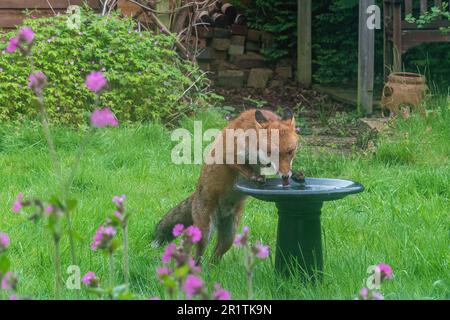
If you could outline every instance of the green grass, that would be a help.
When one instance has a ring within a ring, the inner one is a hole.
[[[428,117],[414,116],[406,121],[399,120],[392,129],[390,135],[382,136],[375,155],[355,154],[348,156],[324,153],[313,153],[307,146],[300,149],[294,167],[305,171],[308,176],[349,178],[365,184],[366,192],[338,201],[325,204],[322,216],[325,265],[324,282],[315,287],[303,285],[298,278],[280,279],[273,271],[274,253],[257,267],[255,278],[255,297],[261,299],[353,299],[358,291],[365,283],[367,267],[383,261],[393,266],[395,278],[382,286],[386,299],[450,299],[449,253],[450,171],[449,163],[450,113],[442,101],[442,107]],[[93,252],[89,249],[91,238],[96,229],[113,210],[112,197],[116,194],[127,194],[126,208],[132,213],[129,230],[130,238],[130,265],[133,291],[141,297],[164,296],[164,290],[155,277],[155,268],[160,265],[161,249],[152,249],[149,244],[156,223],[167,211],[194,190],[200,167],[195,165],[173,165],[170,160],[171,148],[176,144],[170,141],[170,133],[158,124],[132,125],[98,131],[88,145],[71,193],[79,202],[74,218],[74,226],[81,238],[76,244],[82,273],[93,270],[106,282],[108,269],[107,260],[101,253]],[[16,127],[4,125],[0,127],[0,230],[9,233],[12,242],[9,252],[13,269],[19,276],[19,295],[29,295],[36,299],[54,298],[54,289],[51,238],[43,226],[26,221],[25,216],[12,214],[10,208],[17,193],[22,192],[29,197],[49,197],[57,189],[44,139],[38,125],[24,124]],[[233,298],[246,298],[245,279],[240,250],[233,248],[218,265],[203,264],[204,276],[210,283],[220,282],[224,288],[231,290]],[[242,223],[251,227],[252,240],[261,239],[275,249],[277,217],[274,205],[250,199],[246,206]],[[53,128],[58,151],[65,165],[69,165],[73,159],[81,134],[74,129]],[[70,262],[68,238],[63,239],[63,275]],[[207,122],[207,128],[222,122],[213,112],[198,116]],[[117,252],[116,279],[118,284],[123,278],[120,265],[122,251]],[[76,292],[63,290],[63,298],[76,298]],[[184,125],[192,128],[192,120],[185,120]],[[81,298],[88,298],[87,292],[81,292]]]

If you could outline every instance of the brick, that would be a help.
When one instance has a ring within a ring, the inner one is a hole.
[[[212,70],[211,65],[210,63],[198,63],[200,69],[204,71],[210,71]]]
[[[282,86],[283,85],[283,81],[279,80],[277,80],[273,79],[275,80],[271,80],[269,84],[269,87],[272,88],[277,88]]]
[[[231,35],[231,31],[230,29],[222,28],[214,28],[214,37],[217,38],[229,38]]]
[[[231,55],[240,55],[244,54],[245,48],[244,46],[239,45],[235,45],[231,44],[228,50],[228,54]]]
[[[250,41],[256,42],[260,42],[262,33],[261,31],[253,29],[249,29],[247,33],[247,39]]]
[[[231,27],[231,33],[235,35],[237,35],[246,36],[248,31],[248,27],[243,25],[232,24]]]
[[[292,67],[290,66],[278,66],[277,68],[276,66],[275,72],[278,78],[285,79],[293,78],[292,77]]]
[[[269,80],[272,76],[273,72],[271,69],[261,68],[254,68],[249,71],[251,72],[250,73],[248,78],[247,85],[248,87],[257,88],[266,88]]]
[[[248,51],[259,52],[261,49],[260,43],[258,42],[251,41],[247,41],[245,48]]]
[[[272,48],[274,44],[274,40],[273,35],[267,32],[262,32],[261,37],[261,42],[262,48],[269,49],[267,48]]]
[[[226,87],[239,88],[243,87],[244,83],[244,72],[239,70],[219,70],[218,73],[218,79],[216,84],[217,86]]]
[[[218,60],[227,60],[228,56],[227,51],[215,50],[215,59]]]
[[[212,43],[212,47],[217,50],[222,51],[227,51],[230,46],[230,39],[214,38],[213,37]]]
[[[202,61],[210,61],[215,59],[216,58],[215,51],[214,49],[210,47],[207,47],[200,51],[200,52],[197,57],[197,60]]]
[[[213,28],[202,26],[198,27],[197,28],[197,33],[199,38],[203,38],[208,39],[213,37],[214,36],[214,32]],[[194,33],[195,35],[195,32]]]
[[[245,40],[246,40],[245,36],[234,35],[230,38],[232,46],[233,45],[241,46],[245,46]]]
[[[262,68],[266,66],[267,66],[268,62],[266,61],[262,55],[252,52],[251,52],[241,55],[231,56],[230,59],[231,63],[232,62],[240,68]]]

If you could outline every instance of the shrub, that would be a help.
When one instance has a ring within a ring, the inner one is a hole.
[[[109,88],[101,97],[99,103],[112,109],[120,120],[161,120],[170,121],[175,113],[189,113],[209,98],[200,92],[207,84],[198,68],[190,62],[181,60],[173,49],[174,37],[148,32],[137,32],[135,22],[130,18],[120,19],[117,14],[107,17],[102,17],[87,9],[83,9],[81,30],[70,30],[66,24],[67,16],[63,15],[48,18],[26,19],[23,24],[30,27],[37,33],[33,49],[36,69],[44,72],[52,85],[45,89],[45,98],[50,118],[56,122],[64,124],[78,124],[83,122],[85,114],[91,111],[95,95],[84,86],[84,80],[89,72],[102,70],[109,82]],[[14,36],[15,32],[6,33],[0,44],[0,86],[0,121],[11,120],[36,117],[37,111],[33,104],[33,94],[31,90],[22,90],[26,86],[29,73],[28,61],[18,59],[19,53],[9,54],[5,52],[8,39]]]

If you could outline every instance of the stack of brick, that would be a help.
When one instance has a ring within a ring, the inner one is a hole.
[[[198,39],[199,53],[197,57],[197,61],[201,69],[210,72],[212,78],[217,86],[237,88],[244,87],[261,88],[281,86],[285,80],[293,77],[292,64],[290,60],[283,60],[276,63],[267,61],[262,54],[262,50],[270,48],[273,42],[273,38],[271,34],[262,31],[251,29],[244,25],[233,24],[226,28],[212,27],[203,27],[198,29]]]

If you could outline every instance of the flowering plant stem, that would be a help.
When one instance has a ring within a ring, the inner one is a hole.
[[[54,261],[55,267],[55,273],[56,277],[55,282],[55,295],[57,300],[59,300],[61,296],[62,280],[61,264],[60,251],[60,240],[59,236],[55,235],[54,237],[55,253]]]
[[[247,245],[244,248],[244,254],[245,264],[247,283],[247,292],[248,300],[253,300],[253,261],[252,263],[253,258]]]
[[[130,277],[129,270],[129,264],[128,245],[128,227],[127,223],[125,223],[122,228],[123,236],[123,240],[124,254],[123,258],[124,270],[124,274],[125,282],[128,286]]]
[[[114,265],[113,252],[111,251],[109,251],[109,285],[111,290],[113,290],[114,286]]]

